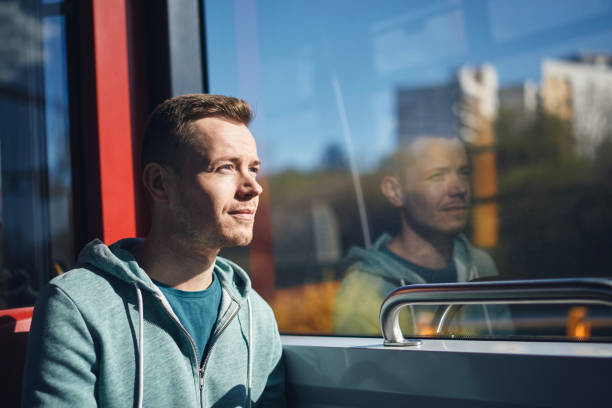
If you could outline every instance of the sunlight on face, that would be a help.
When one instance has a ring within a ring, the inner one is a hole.
[[[218,118],[205,118],[194,122],[194,137],[186,154],[184,164],[176,184],[176,191],[172,205],[174,215],[177,221],[176,235],[183,241],[188,241],[190,245],[217,248],[246,245],[250,243],[252,237],[254,220],[262,188],[255,179],[260,165],[254,138],[246,126]]]
[[[402,213],[408,224],[416,228],[424,228],[432,232],[453,235],[463,230],[467,221],[471,195],[469,180],[469,170],[466,151],[462,143],[457,139],[449,139],[429,137],[423,137],[414,141],[411,146],[411,153],[412,159],[409,165],[402,169]]]

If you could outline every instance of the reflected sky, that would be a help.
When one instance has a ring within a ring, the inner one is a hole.
[[[47,147],[47,158],[50,171],[56,179],[55,181],[69,188],[70,178],[70,167],[69,156],[65,153],[69,151],[68,128],[68,92],[66,58],[65,25],[63,16],[54,16],[43,19],[43,36],[45,40],[43,50],[44,54],[45,96],[46,122],[48,142]]]
[[[330,143],[344,147],[339,108],[333,90],[333,81],[336,77],[342,90],[359,170],[363,172],[376,167],[381,159],[395,149],[397,140],[396,113],[396,92],[398,88],[442,84],[451,80],[458,67],[491,63],[497,71],[500,88],[527,80],[539,83],[543,58],[559,58],[583,52],[612,52],[612,0],[563,1],[546,0],[535,2],[524,0],[509,2],[500,0],[480,1],[386,1],[375,4],[368,1],[248,1],[205,2],[209,90],[214,93],[224,93],[246,98],[253,106],[257,114],[252,128],[259,142],[265,168],[273,172],[291,168],[309,170],[316,169]]]
[[[0,116],[4,119],[2,133],[2,207],[3,267],[8,271],[3,278],[5,287],[21,287],[10,295],[9,304],[16,306],[31,304],[33,294],[27,285],[20,284],[22,278],[30,281],[33,289],[37,289],[49,279],[54,263],[69,266],[74,264],[72,214],[72,195],[69,126],[67,57],[65,19],[59,7],[43,7],[47,2],[3,2],[0,6],[0,29],[10,41],[0,44],[0,90],[2,107]]]

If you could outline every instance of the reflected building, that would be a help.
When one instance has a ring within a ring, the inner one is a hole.
[[[588,158],[594,158],[598,148],[606,137],[612,136],[612,55],[592,54],[586,54],[566,59],[545,59],[542,64],[542,77],[541,100],[543,109],[549,113],[571,122],[576,138],[578,153]]]
[[[537,84],[529,80],[513,86],[509,86],[499,89],[499,105],[500,109],[505,109],[519,112],[528,117],[532,115],[537,111],[539,104],[539,88]]]
[[[405,146],[413,139],[421,136],[450,137],[459,136],[475,148],[472,157],[472,187],[474,204],[472,208],[472,241],[477,247],[492,248],[498,243],[498,211],[495,199],[497,192],[497,176],[495,154],[493,147],[495,141],[494,124],[499,105],[497,72],[493,66],[486,64],[479,67],[462,67],[448,83],[425,87],[399,89],[397,93],[398,135],[398,146]]]
[[[493,122],[497,114],[498,106],[498,79],[496,69],[492,66],[487,64],[480,67],[462,67],[448,83],[425,87],[399,89],[397,95],[397,107],[399,130],[399,146],[405,145],[412,139],[423,135],[443,137],[452,137],[460,134],[468,141],[472,143],[486,143],[490,141],[491,135],[482,132],[482,128]]]
[[[448,137],[459,133],[460,127],[459,118],[455,112],[461,97],[461,90],[458,80],[453,82],[436,86],[405,89],[400,89],[397,97],[399,136],[399,147],[406,146],[413,139],[423,135]]]

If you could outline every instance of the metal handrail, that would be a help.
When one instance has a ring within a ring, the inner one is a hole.
[[[569,303],[598,304],[612,306],[612,280],[603,278],[568,278],[564,279],[553,279],[475,282],[432,284],[418,284],[399,287],[391,292],[382,303],[380,313],[380,321],[385,345],[390,346],[420,345],[421,341],[417,339],[404,339],[403,335],[399,326],[398,316],[400,309],[407,306],[431,304],[438,305],[499,304]],[[438,324],[438,331],[442,328],[450,307],[442,315]]]

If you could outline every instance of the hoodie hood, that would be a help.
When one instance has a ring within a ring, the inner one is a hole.
[[[129,238],[118,241],[110,246],[106,246],[101,240],[95,239],[85,246],[79,255],[77,262],[77,267],[92,267],[99,272],[111,275],[131,285],[137,284],[143,290],[152,292],[159,296],[161,293],[145,271],[140,267],[130,250],[144,240],[140,238]],[[234,263],[221,257],[216,257],[214,270],[223,288],[227,290],[232,298],[239,303],[245,301],[251,289],[250,279],[244,270]]]
[[[390,235],[385,233],[379,237],[369,250],[358,247],[353,247],[349,252],[347,257],[349,262],[356,268],[366,273],[381,277],[394,283],[406,284],[409,283],[426,283],[426,281],[418,274],[402,263],[387,254],[382,249],[393,239]],[[453,241],[453,261],[456,267],[459,282],[467,281],[475,278],[478,274],[477,270],[474,265],[472,249],[467,239],[463,234],[458,234]]]
[[[99,272],[111,275],[131,285],[137,283],[142,289],[154,291],[154,284],[144,270],[139,267],[135,259],[129,250],[142,241],[142,239],[132,238],[121,240],[110,246],[106,246],[101,240],[95,239],[86,245],[80,253],[77,262],[77,268],[83,267],[87,268],[92,267]]]

